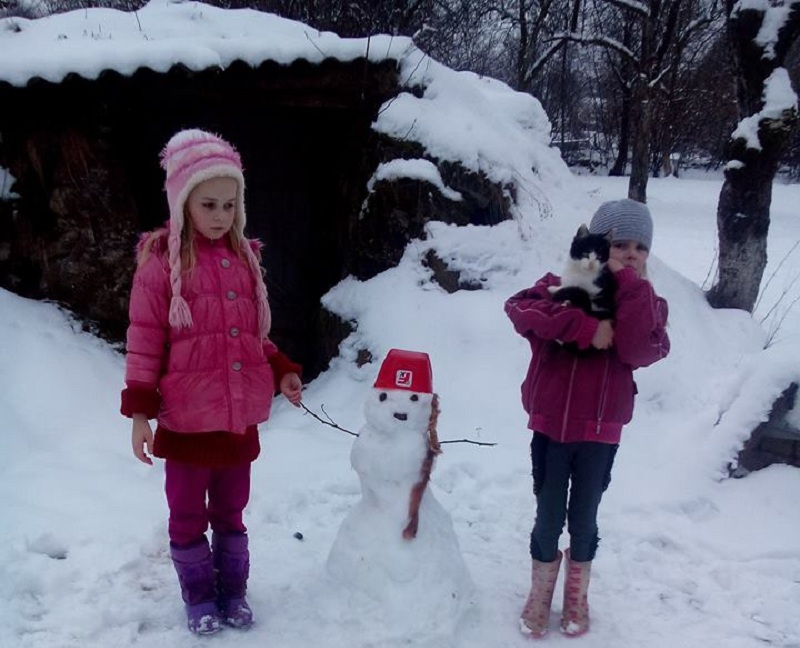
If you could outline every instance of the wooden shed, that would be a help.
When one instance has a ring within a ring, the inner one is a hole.
[[[161,72],[143,66],[130,73],[105,69],[94,79],[71,73],[54,83],[37,76],[20,85],[0,81],[0,165],[14,177],[13,200],[0,201],[0,286],[24,296],[61,302],[107,339],[120,342],[127,325],[127,305],[136,237],[168,219],[158,154],[171,135],[181,128],[198,127],[218,133],[238,146],[245,165],[248,234],[264,240],[264,262],[274,319],[273,338],[291,356],[304,364],[309,379],[325,368],[346,332],[344,323],[332,320],[320,306],[320,297],[347,274],[367,278],[397,263],[409,238],[421,236],[426,220],[482,224],[509,218],[508,189],[451,162],[434,161],[453,188],[462,191],[465,198],[456,205],[420,180],[380,181],[369,192],[366,185],[380,162],[400,157],[426,156],[421,146],[389,139],[371,129],[383,104],[402,91],[397,60],[327,58],[315,63],[300,59],[288,64],[266,59],[257,65],[240,61],[199,70],[176,64]]]

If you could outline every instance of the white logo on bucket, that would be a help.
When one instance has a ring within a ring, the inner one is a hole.
[[[413,372],[409,370],[397,370],[395,378],[395,384],[399,387],[405,387],[407,388],[411,386],[413,378]]]

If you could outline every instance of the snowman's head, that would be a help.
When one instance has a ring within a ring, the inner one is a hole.
[[[431,414],[431,409],[433,394],[429,393],[413,392],[408,390],[396,389],[373,388],[368,395],[365,406],[365,419],[376,431],[387,434],[402,433],[416,433],[422,435],[427,435]]]
[[[432,374],[430,359],[426,353],[399,349],[391,349],[382,363],[372,390],[367,399],[365,413],[367,422],[378,431],[388,433],[399,431],[418,431],[424,435],[430,426],[435,427],[435,415],[432,419],[432,404],[434,400]]]

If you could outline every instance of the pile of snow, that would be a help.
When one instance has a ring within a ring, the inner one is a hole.
[[[669,300],[672,352],[666,360],[637,373],[639,393],[635,419],[625,430],[612,481],[600,510],[601,540],[591,589],[593,645],[672,647],[794,645],[800,643],[796,619],[800,558],[796,543],[800,470],[776,465],[740,480],[719,480],[719,471],[740,431],[734,422],[755,419],[769,401],[773,383],[796,375],[798,314],[785,321],[787,340],[761,352],[764,333],[747,314],[709,309],[699,287],[713,258],[714,212],[704,207],[719,190],[719,182],[657,180],[649,188],[656,229],[650,273],[657,290]],[[129,450],[129,423],[117,413],[124,364],[120,353],[82,331],[52,305],[32,302],[0,291],[0,452],[3,523],[0,527],[0,644],[25,648],[134,646],[177,647],[197,645],[187,632],[177,582],[168,556],[162,465],[139,465]],[[428,487],[449,516],[474,587],[474,603],[448,636],[438,637],[435,645],[462,648],[530,645],[516,625],[529,582],[528,535],[534,514],[525,419],[518,397],[528,358],[527,343],[514,334],[501,309],[505,298],[549,269],[562,267],[569,237],[600,200],[624,194],[623,179],[574,178],[572,200],[556,204],[559,216],[546,222],[544,239],[530,240],[520,223],[464,228],[430,224],[428,240],[411,242],[399,266],[365,282],[346,280],[325,297],[328,306],[359,323],[330,369],[306,388],[304,404],[349,430],[359,431],[379,363],[357,367],[353,360],[358,349],[368,348],[378,360],[393,346],[429,352],[441,405],[439,438],[497,443],[490,448],[463,443],[444,444]],[[254,465],[252,498],[246,514],[253,554],[249,596],[259,623],[247,634],[227,631],[213,640],[221,646],[348,647],[425,645],[412,626],[369,623],[375,612],[362,593],[376,584],[354,571],[347,588],[330,574],[326,564],[345,520],[363,498],[358,474],[349,466],[352,438],[279,401],[262,433],[263,454]],[[775,186],[771,248],[774,265],[800,232],[794,213],[800,187]],[[421,262],[429,248],[483,286],[482,290],[445,294]],[[369,533],[354,539],[336,549],[352,560],[359,544],[375,555],[392,549],[370,545]],[[418,592],[407,604],[408,612],[434,608],[435,601]],[[779,289],[792,272],[785,268],[773,281]],[[702,259],[693,246],[709,241]],[[404,590],[387,585],[387,599]],[[561,609],[558,589],[553,614]]]
[[[328,309],[357,324],[329,369],[306,387],[304,405],[348,430],[360,430],[380,359],[393,347],[428,352],[442,409],[438,428],[445,452],[436,460],[429,491],[447,515],[474,587],[468,611],[436,635],[435,646],[458,648],[527,647],[531,642],[518,631],[517,618],[529,587],[528,538],[534,515],[526,421],[518,396],[530,351],[503,315],[504,300],[548,271],[563,268],[570,238],[601,201],[626,195],[626,178],[571,177],[545,141],[549,127],[538,103],[490,80],[450,71],[414,52],[409,42],[388,37],[371,39],[369,57],[397,57],[408,86],[424,86],[421,98],[405,93],[383,107],[375,129],[421,142],[431,156],[456,160],[501,182],[511,179],[517,194],[516,219],[493,227],[459,227],[430,223],[424,240],[410,242],[398,266],[364,282],[346,278],[323,298]],[[625,429],[611,484],[600,510],[601,546],[593,568],[591,644],[634,648],[796,646],[800,553],[798,549],[800,470],[777,465],[739,480],[720,480],[720,470],[783,381],[797,377],[800,329],[793,244],[800,238],[799,186],[774,186],[767,283],[755,319],[741,312],[711,310],[701,292],[713,270],[719,181],[651,180],[648,190],[656,231],[648,271],[657,291],[670,301],[671,356],[636,374],[639,391],[634,421]],[[34,303],[0,290],[0,499],[4,502],[0,536],[0,645],[27,648],[187,647],[199,645],[186,629],[182,603],[167,549],[167,517],[161,461],[151,467],[135,462],[130,449],[130,423],[118,414],[124,360],[119,351],[87,334],[52,304]],[[412,595],[388,578],[382,601],[410,613],[391,615],[392,628],[377,622],[364,595],[381,582],[354,567],[333,578],[326,565],[335,545],[334,563],[353,566],[365,554],[402,567],[404,556],[390,545],[373,546],[368,531],[352,536],[343,522],[360,509],[362,483],[350,464],[353,438],[278,400],[262,433],[263,454],[254,465],[251,500],[246,512],[252,555],[249,597],[258,623],[247,633],[227,631],[212,640],[217,646],[304,648],[424,646],[428,638],[413,624],[421,610],[435,610],[439,599],[417,588]],[[160,71],[180,61],[194,69],[231,62],[364,55],[367,42],[348,41],[249,11],[225,12],[202,5],[155,0],[135,14],[93,9],[32,21],[0,21],[1,79],[21,86],[34,76],[57,81],[71,71],[91,78],[109,66],[127,74],[144,64]],[[423,260],[430,250],[482,290],[447,293],[437,285]],[[381,169],[429,178],[435,169],[418,161]],[[462,577],[457,560],[440,566],[455,583]],[[377,361],[359,367],[354,360],[367,349]],[[448,440],[495,443],[487,448]]]

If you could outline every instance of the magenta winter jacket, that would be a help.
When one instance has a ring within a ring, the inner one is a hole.
[[[172,328],[168,322],[170,288],[165,239],[156,243],[157,249],[135,273],[130,301],[130,324],[127,335],[126,382],[130,391],[157,390],[160,400],[157,418],[160,425],[172,431],[188,433],[222,431],[243,434],[248,426],[260,423],[268,418],[275,386],[273,372],[267,359],[279,351],[270,340],[260,340],[253,277],[247,265],[232,251],[227,236],[214,242],[198,235],[196,266],[183,277],[182,292],[191,310],[194,324],[189,328]]]
[[[529,428],[560,442],[591,441],[619,443],[623,425],[631,420],[636,389],[633,377],[634,369],[652,364],[668,355],[670,344],[666,329],[668,306],[664,299],[656,295],[650,283],[640,278],[633,269],[625,268],[614,274],[617,282],[614,343],[609,350],[589,349],[599,322],[579,309],[553,300],[547,287],[561,284],[559,278],[548,273],[531,288],[523,290],[507,300],[505,310],[518,333],[529,340],[532,358],[522,389],[523,406],[529,415]],[[572,341],[585,351],[577,353],[559,343]]]

